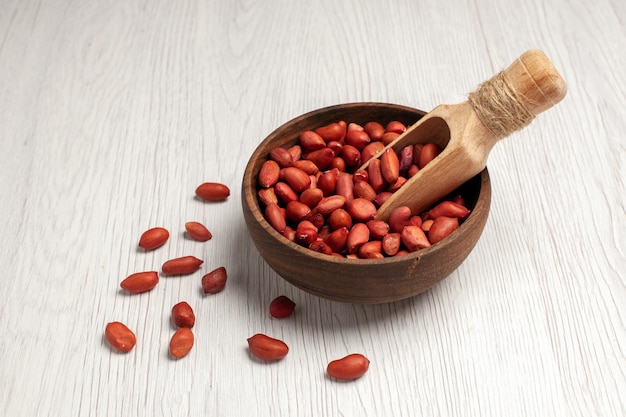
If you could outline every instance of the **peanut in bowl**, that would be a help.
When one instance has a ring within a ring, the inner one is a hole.
[[[341,302],[365,304],[387,303],[415,296],[429,289],[448,276],[465,260],[477,242],[485,226],[490,206],[491,194],[489,175],[486,168],[455,190],[454,194],[462,199],[470,213],[455,230],[442,240],[427,247],[397,256],[383,256],[373,259],[356,258],[346,250],[331,255],[313,250],[300,243],[295,242],[268,221],[265,214],[265,204],[259,201],[259,172],[272,151],[277,148],[287,149],[299,143],[300,134],[305,131],[314,130],[339,121],[343,121],[361,126],[373,121],[385,125],[393,120],[409,126],[424,116],[426,112],[394,104],[364,102],[338,105],[319,109],[300,116],[282,125],[261,142],[251,156],[244,173],[242,188],[242,205],[245,221],[251,238],[256,248],[267,264],[279,275],[294,286],[320,297]]]

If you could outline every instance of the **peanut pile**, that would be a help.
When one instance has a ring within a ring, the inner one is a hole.
[[[257,197],[264,211],[264,217],[273,228],[289,240],[312,250],[334,256],[372,259],[403,255],[428,247],[442,240],[455,230],[470,213],[461,195],[451,195],[426,212],[414,215],[408,206],[397,207],[386,221],[375,219],[378,208],[411,177],[440,154],[442,148],[434,143],[407,145],[398,153],[386,146],[408,128],[400,121],[391,121],[386,126],[374,121],[362,125],[340,121],[316,129],[301,132],[297,144],[286,149],[279,147],[272,149],[259,171]],[[368,161],[367,169],[359,168]],[[381,152],[380,158],[373,158]]]

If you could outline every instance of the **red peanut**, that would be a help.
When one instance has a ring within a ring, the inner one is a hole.
[[[361,155],[361,162],[364,163],[368,161],[373,157],[383,150],[385,146],[382,142],[376,141],[369,144],[362,150]]]
[[[274,188],[263,188],[258,191],[257,196],[259,200],[262,204],[266,206],[269,204],[273,203],[277,204],[278,202],[278,198],[277,196]]]
[[[385,129],[380,123],[372,121],[373,122],[369,122],[364,125],[364,131],[367,132],[371,139],[375,141],[380,141],[385,132]]]
[[[188,222],[184,224],[187,234],[191,239],[202,242],[210,240],[212,236],[211,232],[201,223],[197,222]]]
[[[162,266],[162,272],[166,275],[183,275],[190,274],[196,271],[202,265],[203,261],[193,256],[185,256],[173,259],[172,259],[165,262]]]
[[[382,249],[384,253],[390,256],[394,256],[399,252],[400,248],[402,242],[400,233],[387,233],[382,239]]]
[[[255,334],[255,335],[247,339],[250,354],[262,360],[278,360],[283,358],[288,354],[289,350],[288,346],[282,341],[263,334]]]
[[[324,139],[317,133],[313,131],[305,131],[300,134],[299,141],[300,139],[300,144],[305,150],[312,151],[322,149],[326,147],[326,143]]]
[[[365,131],[356,129],[351,129],[353,130],[348,130],[344,140],[345,144],[353,146],[360,151],[361,151],[371,142],[371,138],[369,136]]]
[[[325,242],[322,240],[318,239],[309,245],[309,249],[310,249],[317,252],[329,255],[331,255],[333,252],[332,248]]]
[[[289,167],[293,165],[293,159],[291,153],[287,150],[283,148],[278,147],[271,150],[270,155],[269,154],[270,159],[276,161],[281,168]]]
[[[387,189],[387,191],[392,192],[392,193],[398,190],[405,184],[407,180],[405,177],[399,176],[398,177],[395,182],[389,185]]]
[[[120,322],[111,322],[106,325],[105,332],[105,337],[112,347],[122,352],[129,352],[136,345],[136,336],[126,325]]]
[[[318,239],[318,228],[314,224],[309,221],[303,221],[298,224],[296,231],[295,241],[300,244],[304,246],[308,246]]]
[[[380,259],[384,257],[382,253],[382,242],[379,240],[372,240],[365,243],[359,247],[358,254],[360,258],[365,259]]]
[[[391,232],[399,233],[409,224],[409,220],[411,216],[411,209],[407,206],[399,206],[392,211],[389,216],[388,221],[390,228]]]
[[[381,169],[381,161],[378,159],[374,159],[369,162],[367,171],[368,175],[368,181],[372,187],[377,193],[382,192],[386,185]]]
[[[369,200],[362,198],[356,198],[347,204],[347,211],[355,221],[365,222],[374,218],[376,214],[377,210],[375,205]]]
[[[327,147],[333,150],[335,157],[337,157],[341,154],[343,146],[343,143],[342,143],[338,141],[331,141],[327,143]]]
[[[319,128],[315,130],[326,142],[335,141],[339,141],[343,140],[347,129],[345,123],[335,122]]]
[[[428,233],[434,221],[432,220],[434,219],[427,219],[422,222],[422,226],[421,227],[424,232]]]
[[[311,179],[309,175],[301,169],[294,167],[286,167],[288,168],[283,168],[284,178],[293,190],[300,193],[311,186]]]
[[[225,287],[227,280],[227,272],[225,267],[219,267],[206,274],[202,278],[201,283],[204,294],[215,294],[221,292]]]
[[[381,139],[381,142],[386,146],[395,140],[399,135],[399,133],[389,131],[391,132],[385,132]]]
[[[297,201],[298,197],[297,193],[285,182],[278,182],[274,187],[275,193],[285,204],[291,201]]]
[[[152,289],[157,285],[159,280],[158,273],[155,271],[147,271],[132,274],[123,280],[120,284],[121,288],[122,288],[129,292],[136,294],[148,291]]]
[[[299,168],[305,172],[309,175],[314,175],[318,173],[319,169],[312,160],[300,159],[302,160],[296,160],[293,165],[293,167]]]
[[[407,175],[410,167],[413,165],[413,153],[414,147],[411,145],[409,145],[404,147],[401,151],[399,159],[399,169],[400,175]]]
[[[352,227],[353,223],[352,217],[350,215],[345,209],[340,208],[335,210],[329,215],[328,220],[328,224],[330,225],[331,229],[335,230],[340,228],[345,227],[349,229]]]
[[[389,233],[390,227],[388,223],[384,221],[380,220],[369,220],[366,224],[370,232],[371,238],[377,239],[381,239]]]
[[[381,165],[381,173],[385,181],[390,184],[394,184],[398,180],[400,169],[400,164],[399,159],[397,155],[393,149],[388,148],[384,152],[381,157],[380,161]]]
[[[306,159],[311,161],[317,166],[319,170],[324,170],[328,168],[331,164],[335,156],[333,151],[329,148],[326,147],[321,149],[310,152],[307,154]]]
[[[296,304],[289,298],[287,296],[281,295],[272,300],[269,306],[269,311],[271,316],[275,318],[285,318],[291,315],[295,308]]]
[[[387,124],[386,128],[385,128],[387,132],[394,132],[399,134],[403,133],[406,129],[406,126],[402,123],[398,121],[392,121]]]
[[[293,242],[295,242],[296,232],[292,227],[288,226],[287,226],[285,230],[282,234],[282,235],[290,241]]]
[[[471,211],[464,206],[458,203],[451,201],[443,201],[430,210],[428,212],[428,216],[433,219],[442,216],[459,218],[464,220],[469,214]]]
[[[360,150],[354,146],[347,144],[343,146],[341,155],[345,162],[348,167],[356,167],[362,163],[362,156]]]
[[[428,239],[432,245],[442,240],[449,235],[458,228],[459,224],[457,218],[448,217],[444,216],[440,216],[435,218],[429,229],[428,234]]]
[[[374,189],[368,182],[364,181],[358,181],[354,183],[353,190],[354,197],[359,198],[363,198],[367,200],[372,201],[377,197],[377,193]]]
[[[139,242],[139,246],[146,250],[153,250],[165,244],[169,237],[169,233],[167,229],[160,227],[154,227],[144,232],[141,236]]]
[[[370,233],[368,228],[366,224],[362,223],[356,223],[350,230],[347,241],[347,249],[348,253],[356,253],[360,247],[364,244],[369,241]]]
[[[305,220],[309,218],[311,214],[311,208],[307,205],[301,202],[297,201],[290,201],[286,207],[286,214],[287,218],[294,222],[299,222]]]
[[[181,358],[187,355],[191,350],[194,344],[194,337],[193,333],[190,328],[186,327],[182,327],[175,332],[170,341],[169,349],[172,356],[177,359]]]
[[[302,153],[302,147],[299,145],[294,145],[287,149],[291,156],[294,163],[299,160],[300,160]]]
[[[206,201],[210,201],[214,202],[226,200],[230,193],[229,188],[225,185],[220,183],[212,182],[206,182],[197,187],[195,192],[198,197]]]
[[[324,197],[323,191],[318,188],[310,188],[303,191],[300,195],[299,199],[301,203],[306,204],[310,208],[315,208]]]
[[[411,164],[407,172],[407,177],[410,178],[415,175],[419,172],[419,167],[415,164]]]
[[[338,195],[334,195],[332,196],[326,197],[321,200],[316,207],[317,212],[323,215],[327,215],[331,213],[336,209],[341,208],[345,205],[346,201],[345,197]]]
[[[343,172],[338,175],[338,177],[335,190],[337,194],[343,196],[347,202],[351,201],[354,197],[354,185],[352,175],[344,172]]]
[[[374,203],[380,207],[393,193],[392,193],[388,191],[384,191],[382,192],[377,194],[374,200]]]
[[[423,230],[416,226],[410,225],[403,228],[401,233],[401,237],[402,241],[409,251],[412,252],[428,247],[431,245],[425,234]]]
[[[276,204],[269,204],[266,208],[264,213],[266,219],[274,229],[280,233],[284,232],[284,231],[287,226],[285,217],[282,212],[280,207]]]
[[[187,302],[183,301],[178,303],[172,307],[172,319],[174,323],[177,327],[185,327],[192,328],[195,323],[195,315],[191,306]]]
[[[441,152],[441,148],[436,144],[432,143],[424,144],[419,154],[418,165],[420,169],[427,165],[430,162]]]
[[[324,239],[324,243],[325,243],[330,247],[333,252],[339,253],[345,250],[349,233],[348,227],[342,227],[332,232]]]
[[[335,189],[338,178],[338,170],[330,170],[322,173],[319,177],[317,181],[317,188],[322,190],[324,196],[334,195]]]
[[[327,366],[327,374],[333,378],[343,380],[350,380],[358,378],[364,375],[369,368],[370,362],[363,354],[351,354],[339,359],[331,361]]]

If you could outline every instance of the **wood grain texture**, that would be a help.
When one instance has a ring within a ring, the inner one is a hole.
[[[623,416],[626,412],[626,123],[623,112],[626,103],[626,8],[623,1],[421,1],[219,1],[68,1],[5,0],[0,11],[0,262],[0,283],[0,415],[285,416],[419,415],[474,416]],[[238,191],[248,158],[264,136],[290,119],[320,107],[354,101],[380,101],[429,110],[439,104],[455,103],[526,49],[544,49],[569,85],[567,99],[492,151],[488,164],[492,185],[492,209],[484,233],[472,253],[455,273],[422,296],[391,304],[359,307],[315,298],[285,283],[261,260],[246,232],[237,191],[225,203],[209,204],[194,199],[195,187],[205,181],[225,182]],[[167,259],[191,254],[206,261],[201,272],[188,277],[164,277],[152,292],[131,296],[120,291],[118,282],[134,271],[157,268]],[[196,345],[187,357],[174,362],[166,349],[174,331],[168,314],[172,306],[184,299],[196,309]],[[368,374],[353,383],[336,383],[324,375],[327,362],[353,352],[365,353],[372,361]],[[249,358],[245,340],[257,331],[285,340],[292,350],[283,361],[266,365]],[[122,320],[137,333],[137,347],[127,355],[111,351],[103,337],[107,321]],[[136,250],[140,234],[153,225],[167,227],[172,235],[167,245],[149,254]],[[223,293],[206,298],[200,291],[201,273],[225,265],[230,278]],[[286,320],[270,319],[266,306],[281,293],[297,302],[295,315]],[[185,221],[203,221],[214,236],[202,244],[183,237]]]

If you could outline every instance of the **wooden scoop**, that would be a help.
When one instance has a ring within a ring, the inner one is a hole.
[[[441,153],[410,179],[379,208],[376,219],[386,220],[397,206],[409,206],[413,214],[421,213],[484,169],[488,155],[494,145],[501,139],[529,124],[535,116],[553,106],[563,99],[567,90],[566,84],[545,54],[538,50],[530,50],[523,54],[505,70],[484,83],[462,103],[453,105],[439,105],[413,125],[386,147],[398,152],[406,146],[421,143],[436,143],[443,149]],[[381,158],[384,150],[374,157]],[[367,163],[360,168],[367,169]]]

